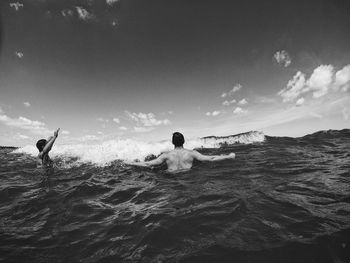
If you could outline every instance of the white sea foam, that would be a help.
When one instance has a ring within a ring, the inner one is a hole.
[[[136,159],[143,160],[148,156],[152,154],[156,156],[163,152],[173,149],[173,146],[170,141],[166,141],[153,143],[144,142],[130,139],[119,139],[117,140],[110,140],[99,144],[89,145],[82,144],[68,145],[55,145],[53,149],[50,153],[50,157],[71,158],[78,158],[79,162],[90,162],[99,165],[107,165],[116,160],[134,160]],[[257,142],[262,142],[266,139],[263,133],[254,131],[237,135],[222,137],[213,137],[215,136],[186,140],[185,147],[189,149],[202,148],[218,148],[225,144],[231,144],[240,143],[247,144]],[[25,153],[37,157],[38,151],[34,145],[28,145],[13,152],[16,153]]]

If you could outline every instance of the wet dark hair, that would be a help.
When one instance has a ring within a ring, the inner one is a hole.
[[[182,147],[185,141],[183,134],[179,133],[180,132],[175,132],[174,134],[173,132],[172,143],[173,143],[175,147]]]
[[[47,140],[43,139],[41,139],[37,141],[36,146],[38,148],[39,152],[42,152],[47,142]]]

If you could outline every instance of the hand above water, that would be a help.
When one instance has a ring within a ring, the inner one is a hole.
[[[56,137],[57,139],[58,135],[58,134],[60,130],[60,128],[58,128],[54,133],[54,137]]]

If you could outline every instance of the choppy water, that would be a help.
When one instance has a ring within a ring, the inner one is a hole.
[[[217,149],[201,149],[202,154],[215,154],[236,153],[236,160],[208,163],[196,163],[191,171],[173,175],[164,172],[164,166],[153,170],[121,166],[119,162],[102,167],[87,163],[72,166],[60,157],[55,158],[58,167],[48,170],[36,169],[34,157],[21,153],[12,154],[10,149],[0,149],[0,261],[7,262],[336,262],[350,262],[350,130],[322,132],[296,139],[267,137],[265,142],[250,144],[237,144]]]

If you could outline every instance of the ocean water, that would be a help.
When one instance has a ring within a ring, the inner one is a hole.
[[[150,169],[125,166],[121,160],[149,158],[172,146],[167,142],[161,142],[153,145],[132,141],[112,141],[99,145],[54,146],[51,155],[55,162],[55,167],[48,169],[37,169],[34,156],[36,152],[29,146],[17,150],[6,148],[0,149],[0,262],[250,262],[324,262],[345,263],[350,261],[350,130],[320,132],[299,138],[269,137],[256,132],[221,138],[210,137],[188,142],[190,146],[205,154],[221,154],[236,153],[236,160],[207,163],[194,163],[193,169],[184,173],[167,174],[164,166]]]

